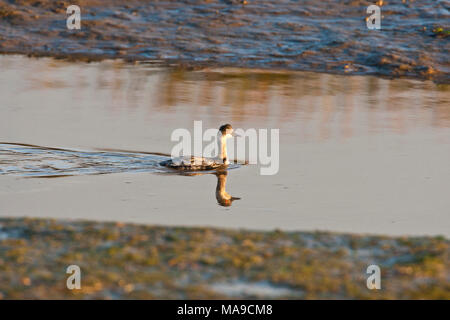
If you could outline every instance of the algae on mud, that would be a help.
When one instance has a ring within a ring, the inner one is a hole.
[[[248,1],[209,0],[155,1],[84,0],[76,2],[81,8],[81,30],[66,30],[66,9],[71,3],[64,1],[40,0],[20,0],[10,1],[0,0],[0,53],[18,53],[39,56],[48,56],[81,60],[99,60],[107,58],[120,58],[129,61],[156,60],[166,64],[176,64],[190,67],[207,66],[220,67],[224,66],[258,68],[301,70],[337,73],[421,78],[446,83],[450,83],[450,63],[448,57],[450,46],[448,35],[450,16],[447,1],[422,1],[402,0],[378,1],[382,11],[382,30],[368,30],[365,20],[367,16],[366,9],[375,1],[363,0],[341,1],[334,0],[274,1],[270,0]]]
[[[176,299],[232,298],[371,299],[450,299],[449,250],[450,241],[442,237],[400,237],[366,236],[317,232],[264,232],[194,228],[167,227],[81,221],[71,221],[40,219],[22,219],[0,218],[0,297],[4,299],[82,299],[150,299],[161,298]],[[382,290],[368,290],[366,286],[366,267],[371,264],[378,264],[382,271]],[[66,285],[66,268],[73,263],[81,267],[81,290],[67,290]],[[239,294],[221,289],[225,288],[252,288]]]

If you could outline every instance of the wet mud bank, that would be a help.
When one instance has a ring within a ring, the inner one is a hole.
[[[450,292],[448,279],[449,259],[449,241],[443,237],[398,237],[370,236],[317,232],[287,232],[275,231],[263,232],[201,228],[161,227],[116,223],[38,219],[22,219],[0,218],[0,299],[59,299],[63,298],[86,299],[151,299],[262,298],[341,299],[448,299]],[[66,289],[67,266],[76,264],[81,269],[81,290]],[[372,264],[378,265],[381,270],[381,290],[368,290],[366,268]]]
[[[450,6],[448,1],[416,1],[406,0],[372,1],[361,0],[341,1],[330,0],[320,1],[242,1],[222,0],[149,1],[87,0],[77,2],[81,9],[81,30],[68,30],[66,26],[66,8],[74,3],[66,1],[34,0],[0,0],[0,53],[17,53],[35,56],[45,56],[86,61],[119,58],[130,62],[141,61],[192,68],[209,66],[220,67],[226,66],[256,68],[302,70],[321,72],[429,79],[442,83],[450,83],[450,63],[447,55],[450,50]],[[376,3],[381,7],[382,19],[381,30],[368,30],[365,19],[367,6]]]

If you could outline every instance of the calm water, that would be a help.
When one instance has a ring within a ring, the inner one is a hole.
[[[362,233],[395,234],[443,234],[450,237],[450,197],[450,90],[449,86],[412,80],[388,80],[370,77],[233,69],[204,69],[200,71],[185,71],[155,68],[145,64],[129,65],[108,61],[90,64],[60,62],[49,59],[32,59],[16,56],[0,56],[0,216],[37,216],[61,218],[107,220],[170,225],[209,225],[222,227],[260,229],[312,230],[316,229]],[[193,120],[203,120],[203,128],[216,128],[227,121],[237,128],[280,128],[280,171],[275,176],[261,176],[257,165],[240,166],[223,175],[178,176],[154,169],[157,162],[170,152],[174,144],[169,138],[175,128],[193,129]],[[241,197],[226,208],[215,190],[220,187],[234,197]],[[71,175],[54,179],[29,177],[43,173]]]

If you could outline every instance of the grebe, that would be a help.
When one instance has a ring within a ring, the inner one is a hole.
[[[179,170],[193,171],[206,170],[213,170],[219,168],[224,167],[229,165],[229,161],[227,157],[227,139],[235,135],[233,132],[233,127],[229,124],[224,124],[219,129],[219,156],[216,158],[209,158],[197,157],[193,156],[181,157],[163,161],[159,163],[160,165]]]

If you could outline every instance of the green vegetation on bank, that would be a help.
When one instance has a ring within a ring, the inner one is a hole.
[[[283,294],[275,298],[412,299],[450,299],[449,264],[449,241],[442,237],[400,237],[366,236],[317,232],[259,232],[239,230],[222,230],[207,228],[160,227],[114,223],[59,221],[43,219],[20,219],[0,218],[0,299],[38,299],[61,298],[86,299],[219,298],[272,298],[252,291],[244,291],[237,295],[221,289],[220,284],[250,286],[263,283],[265,287],[275,290],[282,289]],[[80,266],[82,274],[81,290],[67,290],[66,285],[66,267],[73,264]],[[381,290],[368,290],[366,286],[366,269],[371,263],[381,266]]]

